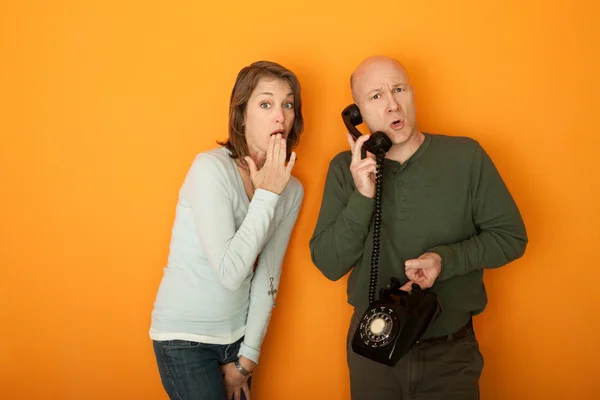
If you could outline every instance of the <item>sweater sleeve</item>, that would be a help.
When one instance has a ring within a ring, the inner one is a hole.
[[[227,181],[227,174],[223,166],[212,155],[200,154],[194,162],[188,175],[188,183],[187,188],[191,202],[195,225],[200,239],[200,243],[211,267],[222,285],[231,290],[238,289],[253,267],[258,253],[263,247],[273,220],[274,211],[280,195],[261,189],[256,190],[249,206],[248,212],[243,222],[236,232],[231,197],[231,188]]]
[[[349,173],[349,164],[345,165],[342,158],[338,156],[330,164],[326,179],[320,211],[315,229],[309,244],[312,261],[323,274],[330,280],[338,280],[350,271],[361,256],[368,233],[375,205],[375,201],[360,194],[354,187],[344,187],[344,173]]]
[[[434,247],[428,250],[439,254],[442,259],[442,270],[438,280],[441,281],[479,269],[500,267],[520,257],[524,254],[528,240],[524,223],[514,200],[491,159],[481,146],[477,145],[473,158],[472,169],[471,195],[473,207],[472,215],[478,233],[463,241]]]
[[[239,354],[257,363],[259,359],[261,346],[271,317],[273,305],[273,299],[269,293],[271,289],[271,276],[273,276],[273,289],[278,290],[282,269],[282,265],[291,235],[298,216],[303,199],[303,190],[300,184],[290,210],[280,223],[275,222],[276,230],[270,237],[259,257],[257,268],[251,284],[250,301],[244,340],[240,347]]]

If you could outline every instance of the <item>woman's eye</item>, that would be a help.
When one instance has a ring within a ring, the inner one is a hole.
[[[261,108],[270,108],[270,104],[268,103],[262,103],[260,104]]]
[[[285,108],[292,109],[293,107],[293,103],[285,103],[284,106]]]

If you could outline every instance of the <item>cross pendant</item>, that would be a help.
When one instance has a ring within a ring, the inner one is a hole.
[[[271,295],[273,302],[273,307],[274,309],[276,304],[275,300],[275,296],[273,296],[277,293],[277,289],[274,289],[274,285],[273,282],[274,278],[272,276],[270,279],[270,291],[268,291],[268,294]]]

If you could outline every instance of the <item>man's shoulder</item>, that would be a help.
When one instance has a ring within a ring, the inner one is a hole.
[[[428,133],[431,137],[433,143],[439,148],[443,150],[470,151],[472,151],[481,145],[479,143],[476,139],[466,136],[458,136],[443,134],[432,133]]]
[[[346,150],[340,152],[333,157],[330,162],[330,166],[332,167],[336,167],[341,166],[347,167],[351,164],[352,158],[352,153],[350,150]]]
[[[464,136],[457,136],[442,134],[429,134],[431,137],[431,143],[430,147],[431,151],[431,155],[440,160],[446,160],[453,163],[470,163],[477,154],[481,153],[483,149],[478,141],[472,137]]]
[[[437,134],[432,136],[431,145],[431,152],[428,151],[428,162],[437,164],[440,171],[447,171],[450,173],[457,170],[470,171],[474,168],[477,169],[481,168],[482,163],[493,163],[492,159],[486,151],[484,147],[477,139],[466,136],[454,136]]]

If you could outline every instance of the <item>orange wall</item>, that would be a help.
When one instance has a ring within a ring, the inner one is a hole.
[[[424,131],[476,137],[490,152],[522,210],[531,240],[525,257],[507,267],[485,274],[491,304],[475,323],[486,362],[481,384],[484,399],[591,399],[600,389],[595,360],[600,358],[598,339],[600,290],[598,165],[599,7],[595,1],[506,1],[486,2],[456,0],[443,5],[425,1],[351,2],[339,0],[296,3],[260,3],[266,10],[254,9],[241,0],[226,2],[235,10],[227,14],[220,4],[209,9],[194,0],[178,5],[145,1],[63,2],[7,2],[0,6],[0,202],[0,399],[164,399],[148,335],[150,311],[166,259],[178,188],[195,154],[207,149],[226,134],[228,96],[239,68],[257,59],[281,61],[299,75],[304,89],[306,127],[295,172],[305,185],[305,202],[289,249],[278,301],[255,382],[254,399],[347,399],[349,395],[344,343],[350,309],[345,302],[345,280],[333,283],[323,278],[310,261],[308,244],[317,216],[327,165],[332,156],[348,147],[339,113],[350,100],[348,77],[353,67],[366,56],[380,52],[404,61],[416,86],[419,121]]]

